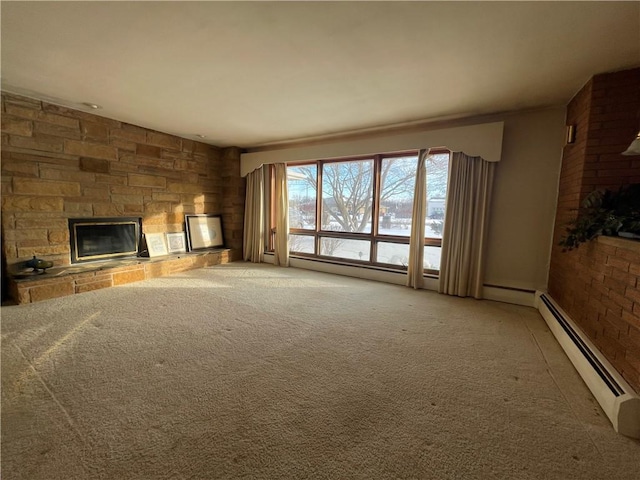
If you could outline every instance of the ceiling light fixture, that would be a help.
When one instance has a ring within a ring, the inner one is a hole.
[[[95,104],[88,102],[83,102],[83,106],[84,105],[92,109],[101,109],[102,107],[96,104]]]
[[[196,134],[195,136],[202,139],[206,138],[206,135],[200,134]]]
[[[621,154],[624,155],[628,156],[635,155],[640,155],[640,132],[638,132],[637,137],[631,143],[627,149]]]

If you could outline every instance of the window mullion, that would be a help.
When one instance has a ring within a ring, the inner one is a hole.
[[[373,198],[372,217],[370,260],[373,263],[377,262],[377,243],[380,213],[380,203],[381,181],[381,165],[382,159],[380,155],[375,155],[374,158]]]
[[[316,165],[316,204],[316,221],[314,239],[314,249],[315,255],[320,255],[320,240],[319,233],[322,227],[323,215],[322,207],[323,197],[323,163],[317,160]]]

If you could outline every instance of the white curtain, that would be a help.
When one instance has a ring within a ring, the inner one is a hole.
[[[495,167],[495,163],[486,161],[480,157],[470,157],[461,152],[453,152],[451,162],[443,234],[439,286],[439,292],[463,297],[470,296],[482,299],[485,242]]]
[[[419,151],[418,164],[414,191],[412,220],[408,266],[407,279],[407,286],[417,289],[422,287],[424,266],[423,267],[425,227],[426,207],[426,160],[429,153],[429,149],[423,149]]]
[[[274,265],[289,266],[289,217],[288,200],[287,177],[286,164],[282,163],[275,164],[275,206],[274,210],[276,222],[276,229],[274,247]]]
[[[245,261],[250,261],[256,263],[262,262],[264,257],[264,234],[265,222],[264,199],[264,168],[260,167],[247,175],[246,194],[243,242],[243,257]]]

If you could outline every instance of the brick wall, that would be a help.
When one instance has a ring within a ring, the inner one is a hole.
[[[549,293],[582,329],[628,382],[640,393],[640,247],[640,243],[618,238],[601,237],[570,252],[563,252],[558,242],[564,233],[567,222],[576,216],[576,209],[588,193],[599,188],[613,188],[632,183],[640,183],[640,156],[621,156],[640,128],[640,68],[594,76],[572,100],[567,108],[567,125],[576,125],[576,142],[564,147],[549,277]]]
[[[242,243],[242,219],[244,211],[244,180],[239,176],[239,149],[223,149],[87,113],[2,92],[2,250],[9,269],[35,255],[63,266],[71,262],[67,218],[134,216],[143,217],[143,233],[184,231],[184,214],[189,213],[222,213],[225,242],[232,249],[232,258],[240,258]]]
[[[636,136],[640,127],[640,68],[596,76],[592,78],[593,86],[588,128],[586,153],[584,161],[584,175],[582,183],[585,194],[597,188],[614,188],[633,183],[640,183],[640,156],[624,156],[619,154],[625,150]]]

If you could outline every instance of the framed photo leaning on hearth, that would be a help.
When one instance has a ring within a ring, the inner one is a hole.
[[[168,254],[166,241],[165,240],[165,235],[162,233],[149,233],[145,235],[145,240],[149,257],[152,257],[166,255]]]
[[[185,217],[185,225],[187,233],[188,247],[190,251],[194,250],[218,247],[223,247],[224,243],[223,236],[221,217],[220,215],[199,214],[187,214]]]
[[[186,252],[186,240],[184,232],[180,232],[176,233],[166,233],[166,237],[168,253],[182,253]]]

